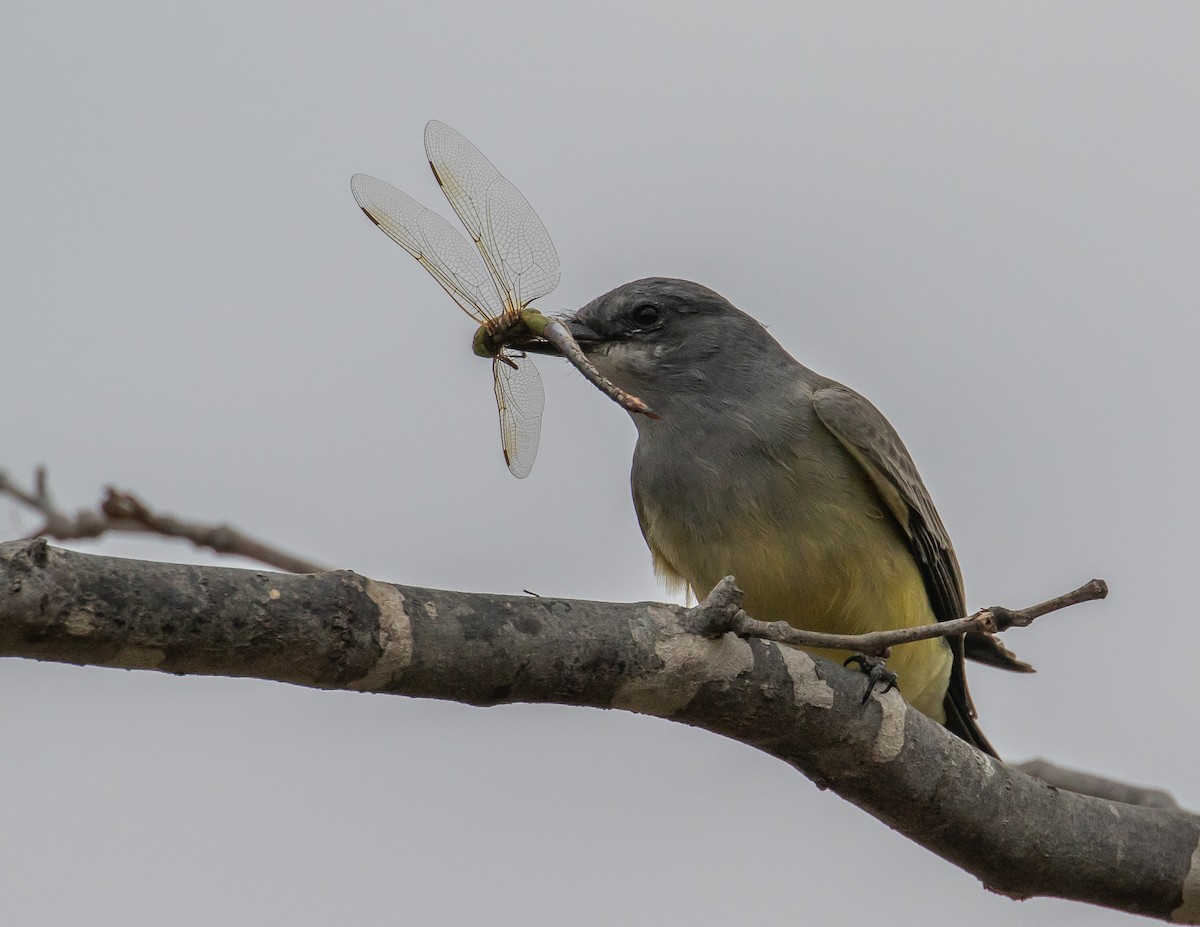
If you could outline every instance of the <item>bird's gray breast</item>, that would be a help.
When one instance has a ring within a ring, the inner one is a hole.
[[[670,502],[711,519],[725,509],[737,510],[756,499],[760,505],[785,484],[809,485],[823,474],[837,480],[837,461],[844,457],[835,438],[821,425],[811,402],[812,390],[802,382],[795,382],[786,389],[744,394],[720,404],[709,398],[670,407],[661,421],[638,421],[639,436],[634,455],[632,477],[636,493],[653,497],[662,504]]]
[[[808,385],[802,382],[773,395],[748,396],[726,408],[673,409],[669,417],[640,426],[631,479],[640,524],[660,571],[684,580],[701,594],[730,572],[745,584],[758,577],[759,585],[781,590],[812,589],[814,577],[832,580],[882,542],[894,546],[894,528],[862,471],[815,415]]]

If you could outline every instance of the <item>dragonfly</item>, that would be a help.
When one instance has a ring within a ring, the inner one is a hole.
[[[428,162],[442,191],[467,232],[470,240],[444,218],[382,180],[360,173],[351,178],[352,195],[367,217],[420,263],[468,316],[478,324],[472,343],[474,354],[492,359],[493,382],[505,460],[514,477],[525,478],[531,471],[539,444],[544,395],[541,379],[529,356],[510,345],[537,339],[549,343],[599,389],[631,412],[654,415],[646,403],[611,383],[590,363],[565,325],[529,305],[554,290],[560,279],[558,255],[542,222],[520,191],[500,173],[474,145],[450,126],[435,120],[426,125],[424,141]]]

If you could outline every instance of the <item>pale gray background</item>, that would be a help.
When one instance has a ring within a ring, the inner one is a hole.
[[[231,522],[300,553],[383,579],[450,588],[629,600],[661,598],[627,495],[632,423],[561,362],[541,363],[548,395],[541,454],[529,480],[512,480],[500,457],[487,366],[468,352],[472,327],[421,268],[358,213],[347,184],[354,170],[374,173],[446,213],[420,146],[425,120],[442,118],[472,139],[533,202],[559,247],[564,279],[546,308],[571,308],[624,281],[656,273],[702,280],[763,321],[798,358],[870,395],[906,438],[957,544],[972,604],[1025,605],[1099,575],[1112,583],[1112,600],[1047,619],[1008,642],[1041,670],[1030,678],[977,669],[970,675],[986,731],[1007,757],[1037,756],[1167,788],[1197,808],[1196,664],[1197,363],[1200,245],[1200,7],[1193,3],[769,4],[344,3],[329,5],[9,3],[0,12],[0,245],[4,303],[0,465],[23,477],[44,461],[64,506],[90,505],[106,481],[133,489],[169,512]],[[8,662],[0,663],[0,918],[7,924],[799,924],[1111,924],[1124,916],[1056,901],[1007,901],[774,760],[710,734],[623,713],[522,706],[482,710],[446,703],[310,691],[274,684]],[[130,541],[78,546],[120,555],[205,560],[184,545]],[[1,505],[3,536],[36,525]]]

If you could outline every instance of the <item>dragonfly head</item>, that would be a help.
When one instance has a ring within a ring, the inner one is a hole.
[[[476,330],[472,339],[472,350],[475,355],[487,358],[493,357],[501,345],[496,343],[492,330],[486,325],[480,325]]]

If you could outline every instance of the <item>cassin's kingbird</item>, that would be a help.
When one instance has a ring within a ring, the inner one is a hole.
[[[610,380],[649,403],[658,416],[632,415],[639,432],[630,477],[637,516],[658,574],[702,598],[727,574],[744,590],[743,608],[762,621],[784,620],[803,629],[840,633],[918,626],[966,615],[962,578],[950,539],[908,452],[887,419],[861,395],[798,364],[758,322],[706,287],[680,279],[650,278],[617,287],[564,320],[592,362]],[[1031,670],[991,637],[975,635],[898,645],[887,663],[909,703],[982,751],[996,754],[977,726],[963,671],[963,654],[1006,669]],[[846,652],[816,651],[841,662]]]

